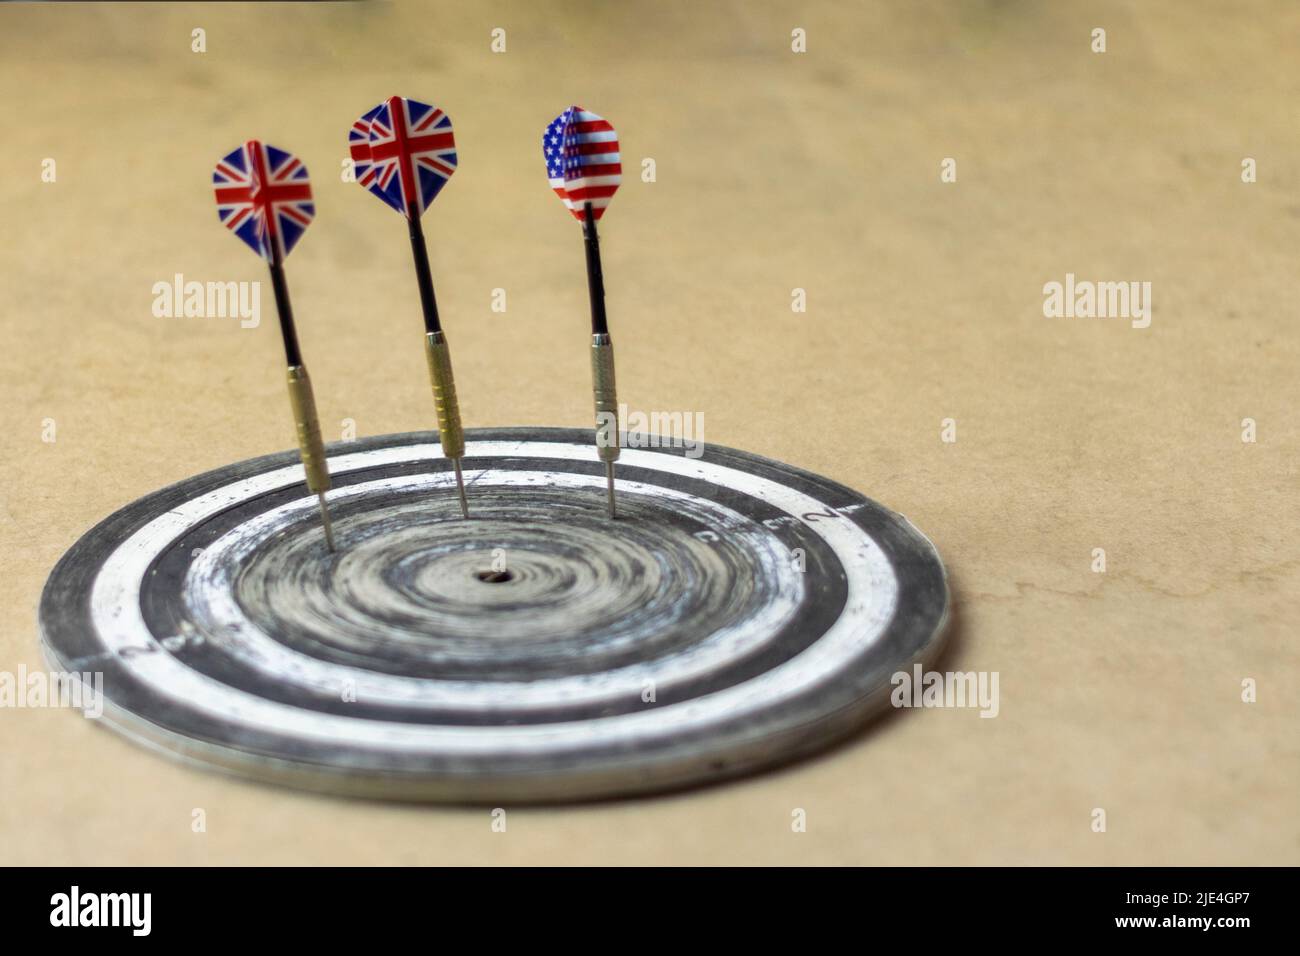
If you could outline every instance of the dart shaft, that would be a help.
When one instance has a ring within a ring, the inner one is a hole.
[[[584,239],[593,335],[608,334],[602,269],[596,220],[591,203],[586,203],[584,209]]]
[[[426,354],[434,399],[441,444],[445,456],[457,460],[464,456],[465,442],[458,402],[449,348],[444,332],[438,331],[426,333]]]
[[[302,361],[288,289],[278,251],[276,251],[270,267],[270,272],[287,364],[291,367],[302,367]]]
[[[319,495],[330,489],[331,485],[323,441],[311,383],[306,368],[300,364],[288,367],[287,379],[290,401],[295,422],[299,447],[309,490]]]
[[[424,237],[420,217],[416,215],[408,218],[409,232],[417,280],[426,332],[430,334],[438,333],[441,329],[426,243]]]
[[[620,455],[619,439],[618,404],[616,388],[614,354],[610,336],[606,333],[592,335],[591,357],[592,381],[596,427],[596,443],[600,459],[606,462],[614,462]]]

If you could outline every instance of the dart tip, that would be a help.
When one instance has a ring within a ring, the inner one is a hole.
[[[319,505],[321,513],[325,538],[329,552],[334,553],[336,549],[333,537],[331,521],[323,492],[318,492]]]
[[[463,518],[468,519],[469,515],[462,470],[461,461],[459,458],[452,459],[457,482],[459,499]]]
[[[614,461],[606,461],[608,514],[611,519],[616,517],[614,479]]]

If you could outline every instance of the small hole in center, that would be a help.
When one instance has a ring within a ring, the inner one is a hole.
[[[513,579],[513,573],[508,570],[486,570],[475,572],[475,577],[479,580],[486,583],[500,583],[507,582]]]

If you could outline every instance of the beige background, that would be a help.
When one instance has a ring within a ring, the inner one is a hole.
[[[577,229],[544,184],[537,144],[544,123],[575,99],[617,124],[629,175],[603,227],[611,323],[620,347],[620,394],[636,408],[703,410],[709,440],[777,457],[846,482],[909,516],[939,546],[950,571],[960,626],[943,668],[1000,671],[1001,716],[941,710],[895,714],[828,756],[752,780],[677,796],[562,809],[510,809],[507,834],[491,833],[487,811],[393,806],[303,795],[183,769],[62,710],[0,710],[0,861],[16,863],[1298,863],[1297,596],[1296,256],[1300,231],[1300,10],[1292,3],[674,3],[624,4],[57,5],[0,7],[0,87],[8,121],[0,161],[3,457],[0,461],[0,670],[40,666],[35,611],[43,579],[61,554],[99,518],[168,482],[292,444],[270,288],[258,330],[224,319],[154,319],[151,286],[178,273],[197,280],[263,280],[261,263],[217,224],[207,180],[214,159],[250,135],[296,150],[313,171],[319,218],[288,264],[290,285],[329,438],[351,417],[363,435],[431,427],[417,306],[401,219],[339,177],[348,124],[365,107],[393,92],[436,101],[454,117],[462,165],[425,222],[468,425],[588,423],[585,287]],[[1067,274],[1154,283],[1154,323],[1043,318],[1041,287]],[[958,159],[958,183],[940,184],[939,162]],[[1108,53],[1089,51],[1092,27],[1108,29]],[[808,30],[808,53],[790,53],[791,28]],[[490,53],[489,31],[507,29],[508,53]],[[657,160],[656,184],[636,177],[641,157]],[[1090,831],[1092,807],[1108,810],[1108,833]],[[190,52],[191,28],[207,29],[207,53]],[[808,314],[791,313],[793,287],[807,289]],[[1244,677],[1258,680],[1258,703],[1239,701]],[[508,313],[488,309],[495,287],[508,289]],[[807,810],[808,833],[791,833],[791,809]],[[1241,183],[1245,156],[1258,160],[1259,182]],[[1258,422],[1258,443],[1241,442],[1242,418]],[[40,182],[44,157],[57,159],[57,183]],[[207,833],[191,833],[191,809],[207,811]],[[1108,553],[1106,574],[1089,570],[1094,547]],[[939,441],[946,417],[957,419],[958,442]],[[45,418],[57,421],[57,441],[41,442]]]

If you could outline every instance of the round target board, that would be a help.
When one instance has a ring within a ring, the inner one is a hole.
[[[432,432],[391,435],[332,445],[329,450],[336,553],[326,549],[316,499],[306,491],[296,452],[284,452],[224,467],[157,491],[104,520],[64,555],[47,582],[40,611],[42,637],[53,666],[72,672],[103,672],[104,720],[134,739],[212,768],[302,787],[355,795],[484,803],[579,800],[674,788],[751,772],[828,746],[888,704],[893,673],[933,659],[942,640],[949,602],[944,570],[934,547],[906,519],[837,483],[759,456],[711,445],[695,458],[680,447],[626,447],[617,465],[618,517],[606,515],[603,466],[594,453],[590,429],[471,429],[464,463],[471,518],[460,517],[453,475]]]

